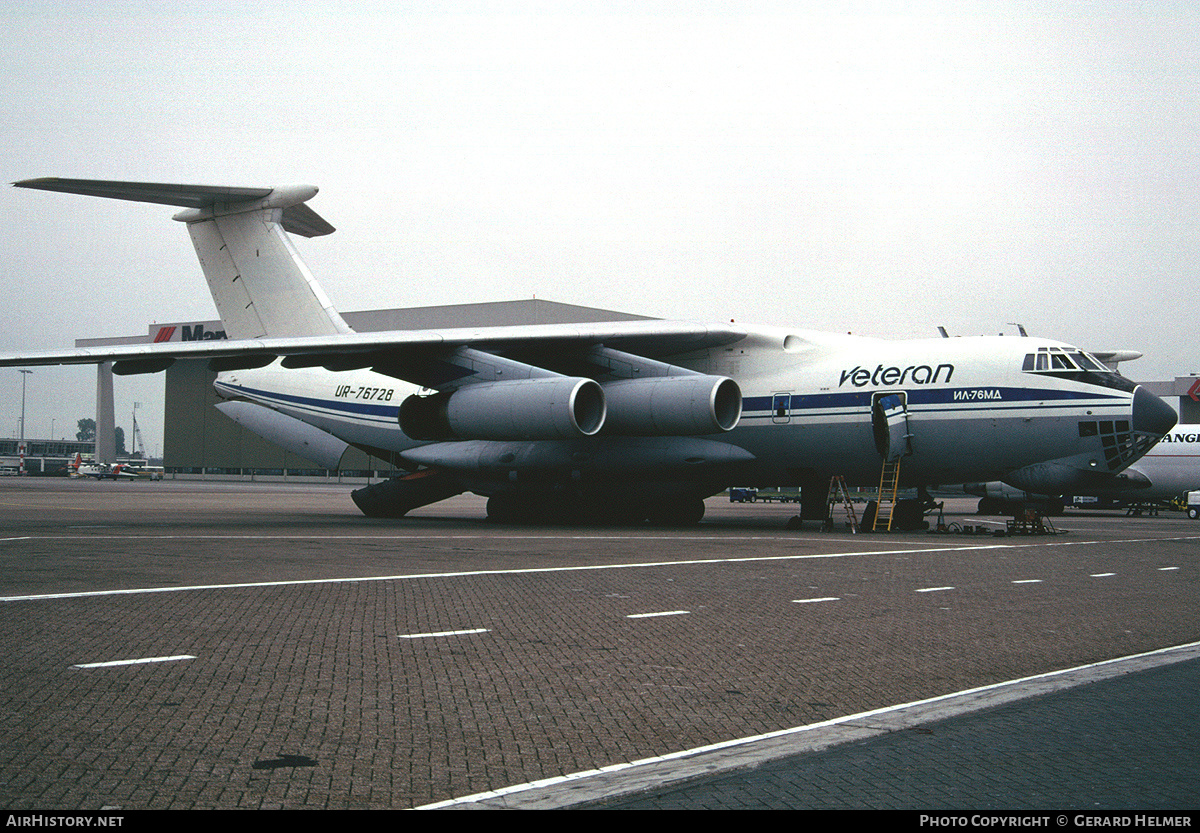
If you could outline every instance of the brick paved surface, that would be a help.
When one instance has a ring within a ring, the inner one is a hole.
[[[712,522],[688,531],[494,528],[481,523],[478,503],[459,502],[398,523],[371,523],[346,505],[345,489],[63,483],[0,484],[0,595],[201,588],[0,602],[0,804],[8,808],[405,808],[806,724],[832,717],[1198,639],[1195,527],[1179,517],[1120,522],[1080,517],[1070,537],[1027,541],[925,536],[852,536],[783,532],[786,513],[717,506]],[[87,670],[77,664],[178,655],[195,659]],[[406,640],[402,635],[478,631]],[[797,604],[797,599],[826,597],[837,602]]]
[[[771,761],[756,768],[700,779],[635,796],[584,805],[587,809],[847,809],[1015,811],[1200,811],[1200,736],[1195,725],[1200,709],[1200,659],[1078,687],[817,752]]]

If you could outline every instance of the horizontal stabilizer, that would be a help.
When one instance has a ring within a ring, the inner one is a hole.
[[[45,177],[20,181],[12,184],[16,187],[200,209],[263,201],[279,189],[132,182]],[[281,224],[286,231],[306,237],[323,236],[331,233],[336,229],[302,202],[284,208]]]
[[[218,203],[239,202],[262,199],[271,193],[271,188],[245,188],[95,180],[71,179],[45,177],[15,182],[13,186],[34,189],[193,208],[202,208]]]

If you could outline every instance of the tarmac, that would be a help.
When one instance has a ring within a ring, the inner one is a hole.
[[[948,532],[877,535],[786,529],[795,507],[711,501],[705,523],[691,529],[499,527],[485,523],[480,500],[464,496],[386,523],[358,516],[343,486],[276,483],[114,483],[6,478],[0,481],[0,772],[0,803],[9,811],[117,812],[150,809],[884,809],[936,813],[1063,811],[1064,826],[1084,826],[1097,813],[1142,812],[1141,819],[1191,818],[1197,806],[1200,739],[1191,723],[1200,695],[1199,527],[1179,513],[1129,518],[1120,513],[1075,513],[1053,520],[1059,535],[996,537],[1003,520],[976,518],[967,499],[946,501]]]
[[[1198,653],[1196,646],[1162,655],[1123,660],[1108,668],[1114,677],[1082,684],[1098,668],[1062,675],[1056,682],[1066,687],[1044,695],[1030,693],[1042,680],[1015,687],[1012,703],[980,707],[975,696],[942,704],[945,711],[964,710],[959,716],[932,720],[921,710],[848,722],[865,736],[854,740],[850,731],[808,741],[823,748],[783,756],[763,755],[763,760],[715,775],[701,775],[650,786],[643,792],[575,806],[598,809],[718,809],[899,810],[949,815],[1053,812],[1071,819],[1065,826],[1096,826],[1095,819],[1135,815],[1145,819],[1195,818],[1200,802],[1200,752],[1194,718],[1200,705],[1200,659],[1179,660]]]

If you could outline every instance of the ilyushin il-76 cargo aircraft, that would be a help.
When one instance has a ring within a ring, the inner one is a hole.
[[[230,340],[128,346],[0,356],[3,366],[112,362],[115,374],[161,371],[177,359],[209,359],[225,413],[256,433],[329,468],[349,445],[391,461],[408,474],[354,492],[354,501],[367,515],[391,517],[468,490],[488,497],[488,516],[498,520],[618,518],[673,523],[696,523],[704,513],[704,499],[732,485],[801,486],[803,518],[823,518],[831,476],[862,484],[878,482],[884,460],[901,461],[900,487],[1001,479],[1035,492],[1065,493],[1125,468],[1174,426],[1177,416],[1166,403],[1074,347],[1038,338],[965,337],[894,341],[793,329],[651,320],[360,333],[349,328],[305,266],[287,233],[318,237],[335,230],[305,203],[318,192],[312,185],[255,189],[46,178],[13,183],[21,187],[178,206]]]

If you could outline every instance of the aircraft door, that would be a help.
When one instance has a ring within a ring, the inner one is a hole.
[[[912,453],[910,442],[911,436],[909,428],[905,393],[900,392],[873,393],[871,413],[875,441],[878,452],[885,460],[892,462]]]
[[[780,424],[789,423],[791,418],[791,396],[790,392],[780,392],[774,394],[772,398],[772,421],[776,424]]]

